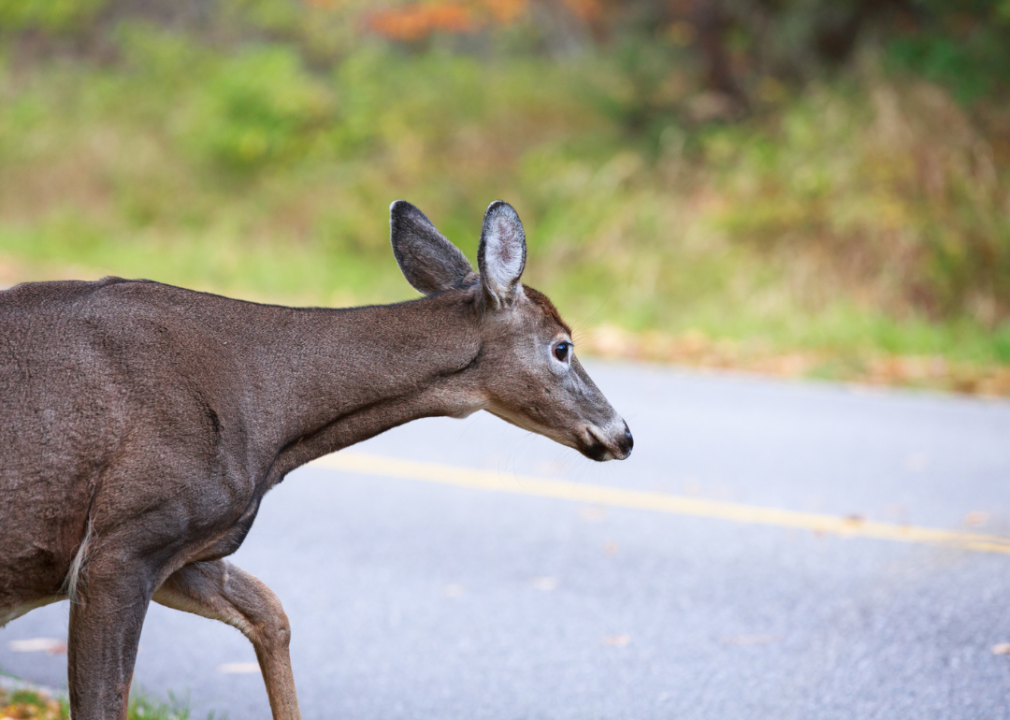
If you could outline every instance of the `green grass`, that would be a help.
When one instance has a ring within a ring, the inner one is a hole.
[[[69,705],[66,698],[53,698],[41,691],[27,688],[6,691],[0,688],[0,713],[6,708],[13,718],[35,718],[39,720],[69,720]],[[127,713],[127,720],[189,720],[190,714],[187,704],[179,700],[170,693],[168,702],[160,702],[153,700],[145,694],[133,691]],[[207,719],[212,720],[214,716],[212,712]]]
[[[497,54],[482,59],[434,50],[408,52],[361,40],[334,65],[311,71],[294,48],[279,42],[250,43],[225,53],[181,36],[134,25],[119,28],[116,64],[55,61],[16,69],[9,53],[0,62],[0,281],[111,274],[148,278],[255,299],[331,306],[411,298],[388,247],[387,206],[395,198],[411,199],[473,260],[483,207],[498,197],[514,203],[525,223],[530,247],[525,280],[549,294],[580,329],[600,325],[764,343],[780,350],[813,349],[844,359],[865,352],[930,355],[979,364],[1010,364],[1010,160],[1005,145],[1010,119],[965,111],[940,88],[906,77],[885,75],[871,56],[852,77],[812,84],[806,91],[760,107],[741,124],[698,125],[672,112],[654,117],[646,131],[634,130],[630,117],[642,102],[617,57],[587,55],[574,62]]]
[[[132,693],[127,715],[127,720],[189,720],[190,712],[187,704],[176,698],[170,693],[168,702],[159,702],[151,699],[142,693]],[[207,720],[213,720],[215,714],[211,713]]]

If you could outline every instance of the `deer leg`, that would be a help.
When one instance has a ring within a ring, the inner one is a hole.
[[[134,568],[120,560],[116,563],[96,561],[89,566],[86,582],[71,603],[68,648],[68,678],[71,712],[74,720],[125,720],[130,689],[139,640],[153,585],[148,569],[142,566]]]
[[[155,593],[153,599],[163,605],[227,623],[239,629],[253,643],[265,683],[274,720],[301,720],[289,655],[290,626],[280,601],[264,583],[242,569],[223,560],[209,562],[194,562],[175,572]]]

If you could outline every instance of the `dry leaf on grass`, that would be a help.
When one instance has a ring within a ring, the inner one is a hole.
[[[689,330],[676,336],[653,331],[637,333],[612,326],[602,326],[589,331],[579,342],[579,349],[587,354],[612,359],[641,360],[707,369],[734,370],[778,377],[793,378],[813,376],[866,385],[922,387],[946,391],[995,397],[1010,396],[1010,367],[951,361],[939,356],[914,356],[867,353],[840,355],[824,350],[777,350],[761,342],[714,339],[697,330]]]
[[[0,687],[0,720],[67,720],[67,716],[64,712],[59,702],[40,692],[27,690],[8,692]]]

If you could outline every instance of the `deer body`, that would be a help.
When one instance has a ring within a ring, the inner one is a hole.
[[[485,219],[479,277],[417,209],[401,201],[392,207],[393,249],[408,280],[427,296],[411,302],[343,310],[290,308],[243,302],[145,281],[58,282],[20,285],[0,296],[0,625],[41,604],[71,597],[68,672],[74,720],[123,717],[140,631],[149,600],[233,624],[254,642],[276,720],[299,717],[288,653],[289,627],[279,601],[265,585],[222,559],[237,550],[252,525],[263,495],[298,466],[414,419],[432,416],[465,416],[481,408],[579,449],[594,459],[628,456],[631,434],[573,358],[560,351],[568,332],[545,297],[518,284],[517,251],[526,252],[518,219],[505,203],[492,204]]]

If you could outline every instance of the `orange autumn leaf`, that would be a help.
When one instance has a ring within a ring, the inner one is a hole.
[[[399,8],[381,11],[372,14],[369,21],[370,28],[375,32],[390,39],[405,41],[417,40],[437,31],[457,33],[471,32],[479,27],[472,11],[468,6],[453,2],[434,2],[429,3],[409,5]]]

